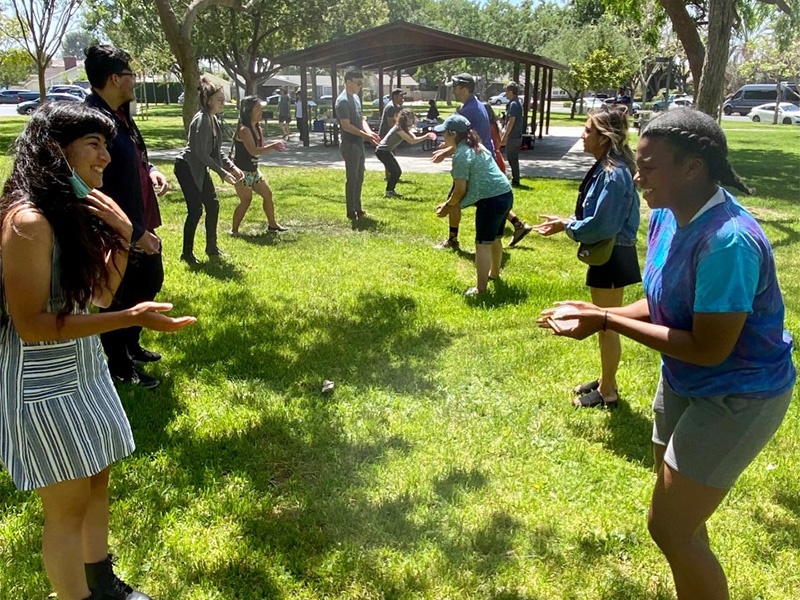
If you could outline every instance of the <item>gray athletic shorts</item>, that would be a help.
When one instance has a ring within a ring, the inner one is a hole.
[[[661,377],[653,403],[655,415],[652,442],[667,448],[663,458],[669,466],[683,475],[707,486],[729,489],[777,431],[787,411],[792,395],[792,389],[772,398],[760,399],[725,396],[689,398],[678,395]]]

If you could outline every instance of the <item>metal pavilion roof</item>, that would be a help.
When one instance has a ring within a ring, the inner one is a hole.
[[[296,65],[324,67],[353,65],[367,70],[400,70],[449,59],[464,58],[490,58],[566,71],[567,66],[538,55],[504,47],[449,33],[421,25],[400,21],[391,23],[304,49],[284,54],[275,58],[275,63],[281,66]]]

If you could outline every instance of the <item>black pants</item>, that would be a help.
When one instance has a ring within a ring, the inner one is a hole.
[[[306,119],[302,118],[297,118],[296,122],[299,135],[301,141],[308,141],[308,124]]]
[[[153,300],[162,287],[164,279],[163,263],[161,253],[149,255],[139,251],[133,251],[129,256],[127,267],[112,303],[107,309],[100,309],[100,312],[112,312],[130,308],[142,302]],[[108,359],[109,370],[115,375],[128,376],[134,365],[129,353],[138,348],[141,327],[130,327],[101,334],[101,342]]]
[[[396,185],[400,179],[402,171],[393,153],[387,150],[379,149],[376,152],[376,157],[384,164],[387,174],[387,178],[386,191],[394,191]]]
[[[202,189],[198,189],[192,176],[189,165],[184,160],[175,160],[175,174],[182,190],[187,207],[187,217],[184,225],[183,240],[183,256],[189,256],[193,254],[195,233],[204,208],[206,212],[205,222],[206,238],[206,254],[213,255],[218,253],[217,240],[217,228],[219,213],[219,203],[214,186],[207,170],[204,175]]]

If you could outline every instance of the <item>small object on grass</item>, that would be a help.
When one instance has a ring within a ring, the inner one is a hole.
[[[322,388],[322,393],[330,393],[334,390],[335,386],[334,382],[330,380],[324,380]]]

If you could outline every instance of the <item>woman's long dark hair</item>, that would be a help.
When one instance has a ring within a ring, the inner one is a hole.
[[[29,206],[41,212],[48,221],[60,250],[60,280],[65,302],[59,314],[67,314],[76,309],[84,309],[88,306],[95,288],[107,284],[109,277],[105,261],[107,253],[128,251],[128,244],[111,226],[88,210],[85,202],[76,197],[67,178],[71,173],[62,149],[84,135],[99,133],[110,142],[115,130],[114,122],[101,112],[82,103],[64,102],[48,102],[38,109],[14,144],[16,156],[11,174],[5,183],[0,201],[0,231],[10,224],[7,218],[12,211]]]
[[[397,121],[397,125],[405,132],[410,134],[411,128],[415,125],[416,121],[416,115],[412,110],[408,109],[402,109],[398,114]]]
[[[244,97],[241,101],[239,109],[239,126],[244,126],[252,132],[256,146],[260,146],[263,142],[263,132],[260,121],[253,127],[252,120],[252,113],[255,106],[260,103],[259,97],[254,95]]]

